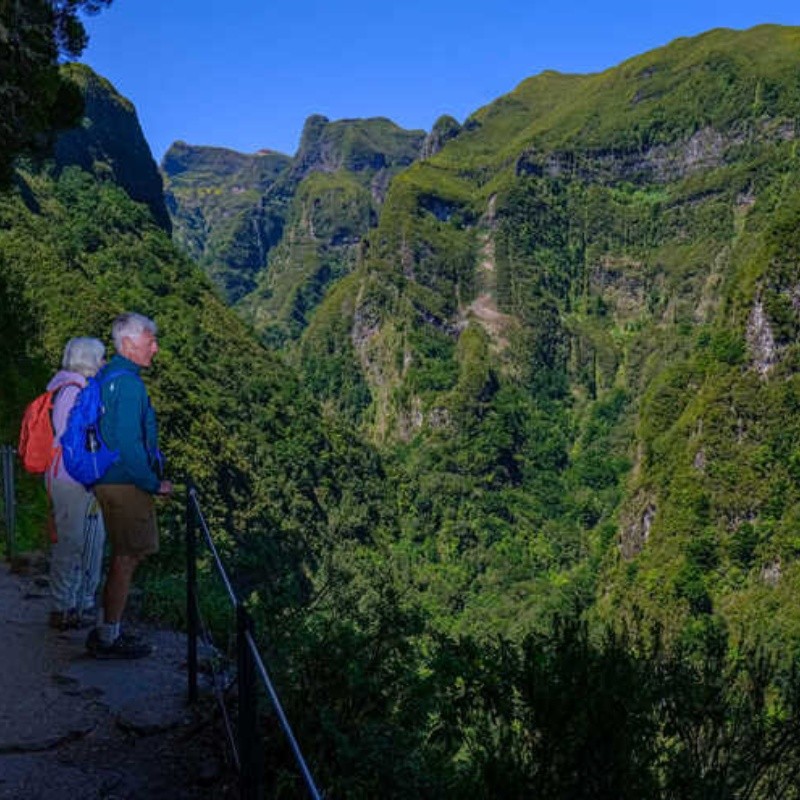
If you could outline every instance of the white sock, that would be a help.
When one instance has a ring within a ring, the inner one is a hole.
[[[115,623],[105,623],[97,626],[99,640],[104,644],[109,645],[113,644],[119,636],[120,632],[120,622]]]

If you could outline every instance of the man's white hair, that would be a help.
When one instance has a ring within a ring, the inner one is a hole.
[[[143,315],[133,312],[128,312],[118,315],[115,319],[112,325],[112,336],[115,348],[117,352],[121,353],[124,338],[129,338],[136,339],[147,330],[155,336],[157,332],[157,326],[153,320]]]
[[[62,365],[63,369],[81,374],[86,377],[94,375],[99,369],[102,364],[105,354],[105,346],[99,339],[86,337],[77,337],[69,340],[65,347],[62,359]]]

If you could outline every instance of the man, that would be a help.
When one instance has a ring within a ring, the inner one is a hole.
[[[155,322],[137,313],[125,313],[116,318],[111,329],[116,354],[98,375],[102,388],[103,413],[100,424],[100,433],[108,447],[119,452],[119,458],[94,487],[102,511],[111,548],[111,557],[103,595],[103,616],[87,638],[87,648],[96,658],[139,658],[149,654],[153,648],[136,637],[120,633],[120,625],[135,570],[145,557],[158,551],[158,536],[153,495],[170,495],[172,484],[161,478],[155,414],[139,372],[149,367],[158,349]]]

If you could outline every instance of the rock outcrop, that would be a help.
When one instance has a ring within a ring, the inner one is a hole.
[[[85,104],[82,124],[59,135],[54,146],[57,169],[61,170],[68,166],[75,165],[100,177],[108,178],[122,187],[133,200],[146,204],[150,209],[157,223],[167,231],[171,230],[171,220],[164,200],[162,180],[132,104],[118,93],[107,80],[98,76],[84,65],[72,64],[63,67],[70,79],[81,88]]]
[[[766,377],[776,361],[776,343],[769,320],[766,314],[762,300],[758,298],[755,303],[748,321],[747,330],[747,340],[748,350],[753,368],[757,370],[762,377]]]
[[[456,119],[448,115],[443,115],[437,119],[430,133],[426,136],[422,147],[421,158],[426,159],[436,155],[448,141],[458,136],[461,131],[461,126]]]

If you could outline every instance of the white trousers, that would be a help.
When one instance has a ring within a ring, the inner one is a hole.
[[[51,547],[50,580],[53,610],[64,611],[75,609],[79,612],[95,607],[95,597],[100,580],[103,552],[106,535],[101,512],[93,494],[78,484],[60,480],[53,480],[51,487],[53,510],[58,541]]]

